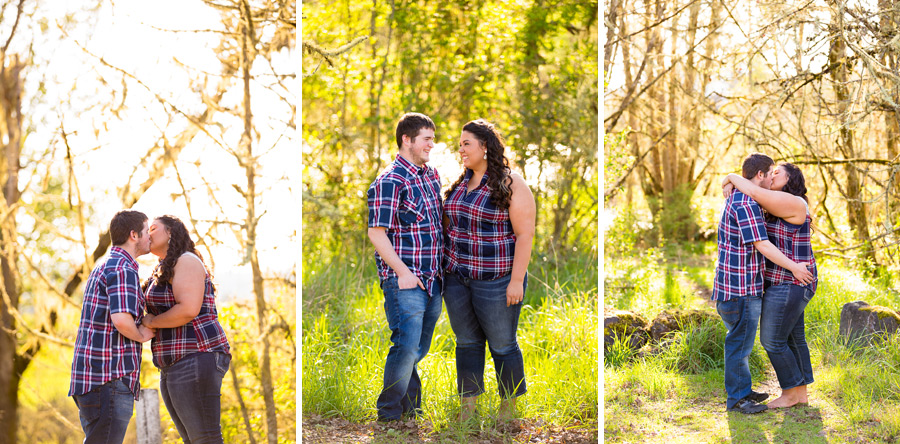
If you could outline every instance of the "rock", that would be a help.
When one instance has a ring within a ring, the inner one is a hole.
[[[617,338],[628,338],[628,343],[630,348],[637,350],[644,346],[649,341],[649,335],[647,331],[647,322],[644,318],[637,314],[629,311],[606,308],[604,310],[604,348],[613,344]]]
[[[650,336],[654,341],[658,341],[673,331],[679,331],[687,327],[693,327],[703,322],[708,319],[717,321],[718,317],[712,313],[707,311],[693,309],[691,310],[665,310],[658,315],[653,321],[649,329]]]
[[[841,335],[853,339],[861,338],[868,341],[875,337],[885,334],[894,334],[900,327],[900,314],[887,307],[870,305],[863,301],[847,302],[842,308],[839,331]]]

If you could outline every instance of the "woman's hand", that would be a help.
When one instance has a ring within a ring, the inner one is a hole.
[[[148,313],[143,316],[141,323],[142,325],[143,326],[149,329],[152,329],[149,324],[151,321],[155,316],[155,315]]]
[[[510,281],[506,292],[507,298],[507,307],[520,303],[523,299],[524,295],[524,280],[516,280],[514,279]]]

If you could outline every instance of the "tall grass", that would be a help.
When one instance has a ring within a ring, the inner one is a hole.
[[[303,311],[303,413],[342,417],[357,423],[376,419],[375,401],[382,387],[383,367],[390,344],[390,335],[383,309],[383,298],[371,255],[355,249],[337,258],[308,261],[304,266]],[[548,251],[534,253],[529,269],[528,287],[518,329],[518,343],[523,352],[528,393],[518,400],[520,414],[558,425],[586,424],[596,428],[598,402],[597,299],[596,251]],[[423,408],[426,416],[436,431],[453,431],[451,419],[460,408],[456,394],[455,337],[444,309],[435,329],[429,353],[418,366],[423,385]],[[479,397],[479,412],[496,412],[499,403],[493,365],[488,353],[485,371],[486,394]]]

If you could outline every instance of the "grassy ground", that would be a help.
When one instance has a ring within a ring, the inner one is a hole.
[[[425,414],[407,435],[413,440],[424,438],[437,442],[457,442],[469,440],[495,442],[526,442],[537,433],[553,442],[551,430],[558,430],[559,437],[570,432],[588,441],[596,441],[598,389],[596,254],[588,253],[557,255],[552,253],[534,255],[530,268],[529,284],[518,328],[518,341],[524,355],[528,393],[519,399],[518,405],[523,421],[523,431],[504,431],[493,418],[499,403],[493,365],[488,355],[485,376],[487,393],[479,397],[480,422],[462,427],[453,420],[460,407],[455,391],[455,338],[444,310],[436,327],[429,354],[418,366],[423,382],[423,407]],[[392,436],[383,437],[373,422],[376,417],[375,401],[381,389],[384,361],[390,345],[389,332],[383,310],[383,299],[370,254],[361,253],[325,263],[310,261],[304,268],[302,407],[305,439],[333,439],[337,442],[392,442]],[[362,430],[352,438],[342,438],[326,430],[345,429],[351,425]]]
[[[673,338],[672,346],[655,354],[638,355],[614,346],[605,352],[604,387],[605,442],[691,442],[802,442],[806,443],[857,442],[900,442],[900,339],[896,336],[869,347],[845,341],[838,333],[841,308],[845,303],[860,300],[873,304],[900,308],[900,296],[887,280],[874,281],[865,279],[855,270],[836,262],[820,261],[819,288],[804,313],[816,383],[809,385],[809,405],[751,415],[724,412],[725,395],[721,351],[725,330],[720,322],[710,322]],[[616,308],[638,311],[650,320],[663,309],[681,307],[700,308],[716,313],[708,300],[712,283],[715,245],[705,244],[688,249],[654,250],[605,260],[606,280],[605,303]],[[778,396],[780,389],[764,351],[757,342],[751,361],[755,389]]]

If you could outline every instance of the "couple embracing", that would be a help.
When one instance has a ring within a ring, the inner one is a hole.
[[[230,346],[218,318],[215,304],[216,290],[209,274],[184,224],[175,216],[160,216],[150,223],[146,215],[138,211],[124,210],[117,213],[110,222],[109,229],[112,246],[109,255],[94,268],[86,282],[81,317],[76,339],[69,394],[77,405],[86,444],[123,443],[135,400],[139,399],[142,343],[152,340],[153,364],[160,369],[160,389],[165,405],[184,443],[223,443],[220,421],[220,392],[222,380],[231,363]],[[160,259],[151,276],[141,286],[136,258],[148,253]]]
[[[768,156],[754,152],[743,161],[742,175],[730,174],[722,181],[727,203],[718,228],[718,256],[712,298],[728,331],[724,343],[726,403],[727,410],[749,414],[762,412],[770,408],[783,408],[808,403],[807,386],[814,381],[809,352],[805,337],[804,310],[816,291],[817,270],[811,246],[811,219],[803,174],[798,167],[789,163],[778,165]],[[766,404],[760,404],[770,395],[753,391],[749,363],[758,327],[760,332],[760,340],[776,373],[782,392],[780,397]]]
[[[469,419],[475,412],[477,396],[484,392],[485,342],[489,346],[497,376],[501,419],[508,420],[514,416],[516,398],[526,392],[523,357],[516,340],[517,325],[527,282],[527,266],[530,259],[535,226],[535,203],[532,193],[520,175],[510,170],[502,137],[493,124],[481,119],[469,122],[462,128],[458,150],[464,171],[441,198],[441,181],[436,169],[426,164],[434,146],[435,126],[430,117],[417,113],[406,113],[397,124],[396,137],[399,152],[393,163],[377,177],[368,190],[368,235],[374,247],[392,345],[386,359],[382,390],[376,402],[378,420],[383,422],[418,416],[421,412],[422,389],[417,365],[428,352],[436,322],[440,316],[443,298],[456,339],[457,391],[461,398],[460,420]]]

